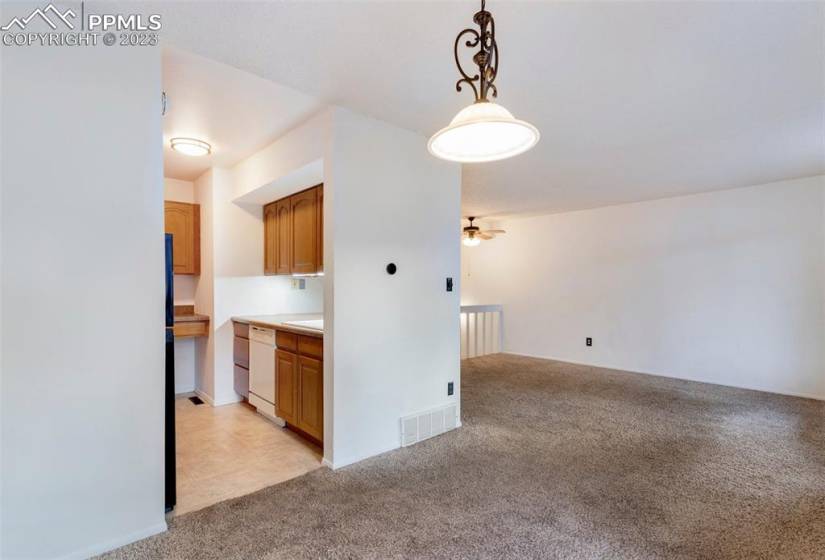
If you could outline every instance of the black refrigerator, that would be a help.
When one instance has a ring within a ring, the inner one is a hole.
[[[165,421],[164,425],[165,433],[164,439],[165,451],[164,463],[165,467],[165,511],[170,512],[176,504],[175,418],[174,339],[173,269],[172,234],[165,234],[165,379]]]

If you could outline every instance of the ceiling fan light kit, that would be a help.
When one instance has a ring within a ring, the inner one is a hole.
[[[481,241],[480,238],[472,234],[469,234],[468,236],[463,239],[462,243],[466,246],[470,247],[479,245]]]
[[[461,31],[456,38],[454,45],[455,62],[461,76],[456,83],[456,90],[462,92],[462,84],[471,87],[475,97],[475,102],[458,113],[448,126],[436,132],[428,142],[428,149],[432,155],[446,160],[464,163],[488,162],[509,158],[531,149],[539,140],[540,134],[537,128],[529,123],[515,118],[506,108],[489,100],[488,94],[497,99],[497,88],[494,84],[497,74],[499,61],[498,46],[495,37],[495,23],[491,13],[485,10],[486,2],[482,0],[481,10],[474,15],[473,20],[479,27],[478,31],[469,27]],[[464,46],[478,49],[472,60],[478,67],[478,72],[471,76],[463,68],[459,59],[459,45],[465,36]]]
[[[471,247],[479,245],[482,240],[486,240],[493,239],[496,234],[500,234],[507,233],[502,229],[482,230],[472,222],[477,218],[473,217],[468,217],[469,222],[469,226],[463,228],[462,233],[462,243],[466,246]]]

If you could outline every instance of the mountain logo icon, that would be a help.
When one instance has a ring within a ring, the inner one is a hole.
[[[71,30],[75,29],[73,24],[68,18],[74,19],[76,15],[70,8],[62,13],[51,3],[44,8],[37,8],[27,16],[23,18],[14,17],[9,23],[0,28],[3,31],[9,31],[13,26],[17,26],[20,30],[24,30],[29,23],[34,19],[38,17],[44,21],[51,29],[56,30],[57,26],[52,18],[62,23]]]

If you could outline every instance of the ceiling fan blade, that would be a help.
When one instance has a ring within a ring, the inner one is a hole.
[[[495,235],[496,234],[502,234],[506,233],[506,231],[501,229],[491,229],[489,230],[482,230],[482,233]]]
[[[494,238],[494,236],[489,234],[485,232],[483,232],[476,234],[476,238],[477,237],[484,240],[489,240]]]

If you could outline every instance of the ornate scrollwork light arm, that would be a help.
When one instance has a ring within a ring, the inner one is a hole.
[[[464,35],[469,34],[473,36],[473,39],[468,40],[464,43],[468,47],[473,47],[480,42],[480,35],[475,29],[467,28],[460,32],[457,36],[454,45],[454,55],[456,65],[462,77],[456,83],[456,91],[462,92],[461,84],[465,83],[472,87],[476,101],[479,101],[479,91],[475,84],[480,78],[479,73],[471,76],[464,71],[459,58],[459,43]]]
[[[499,60],[498,48],[495,37],[495,22],[490,12],[485,9],[485,0],[481,1],[481,10],[474,15],[473,20],[479,27],[478,31],[471,28],[464,29],[457,35],[454,45],[454,54],[456,65],[462,77],[456,82],[456,91],[462,91],[462,84],[467,84],[472,87],[476,102],[488,102],[488,94],[497,98],[497,88],[493,83],[497,76]],[[478,73],[471,76],[463,69],[459,56],[459,44],[464,36],[469,34],[472,38],[465,41],[464,46],[471,48],[479,48],[473,57],[473,61],[478,67]]]

